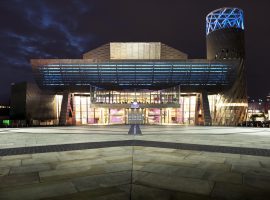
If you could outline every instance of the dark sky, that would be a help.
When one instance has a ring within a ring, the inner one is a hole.
[[[205,16],[211,11],[220,7],[235,6],[243,9],[245,16],[246,62],[248,77],[248,95],[254,98],[265,97],[270,91],[270,65],[267,61],[270,57],[270,29],[269,16],[270,0],[264,0],[149,0],[54,0],[0,0],[0,102],[7,102],[10,94],[10,86],[11,82],[33,81],[31,67],[28,61],[32,58],[81,58],[82,53],[110,41],[160,41],[189,54],[189,58],[206,58],[205,27]]]

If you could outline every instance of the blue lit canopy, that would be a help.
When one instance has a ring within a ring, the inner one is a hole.
[[[244,21],[243,12],[241,9],[237,8],[221,8],[216,10],[215,10],[207,15],[206,20],[206,33],[207,35],[212,32],[216,30],[230,28],[238,28],[244,30]]]
[[[95,63],[82,59],[67,60],[63,59],[56,60],[52,59],[44,59],[40,60],[36,59],[31,61],[38,84],[41,88],[56,91],[72,90],[77,91],[82,90],[85,88],[89,90],[89,85],[110,89],[161,89],[181,85],[181,89],[186,90],[195,91],[204,89],[213,90],[220,90],[226,88],[232,84],[236,77],[235,69],[238,64],[238,60],[224,61],[194,60],[172,61],[145,61],[105,62]]]

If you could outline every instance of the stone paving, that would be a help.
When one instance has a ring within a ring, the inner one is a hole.
[[[108,199],[112,200],[143,199],[167,200],[180,199],[261,199],[270,200],[270,156],[254,156],[248,155],[186,150],[167,148],[136,146],[119,146],[113,147],[44,153],[26,154],[0,157],[0,199],[6,200],[11,199],[45,199],[49,200],[84,199],[99,200]],[[129,126],[112,126],[110,127],[63,127],[41,128],[9,129],[0,129],[0,138],[1,148],[8,148],[57,144],[65,144],[83,142],[129,140],[139,140],[177,142],[184,142],[194,144],[205,144],[244,147],[262,148],[269,149],[270,129],[258,128],[191,127],[180,127],[170,126],[166,127],[146,126],[141,126],[142,136],[127,135]]]
[[[251,147],[270,149],[270,128],[260,128],[238,127],[221,127],[179,126],[160,126],[140,126],[143,136],[141,137],[135,137],[134,139],[142,140],[156,141],[177,142],[193,144],[208,144],[225,146],[244,147]],[[87,142],[113,141],[126,140],[130,140],[131,136],[127,134],[130,126],[122,126],[89,126],[59,127],[37,128],[0,128],[0,148],[9,148],[31,146],[78,143]]]

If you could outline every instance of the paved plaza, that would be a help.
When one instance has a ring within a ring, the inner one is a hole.
[[[139,126],[143,135],[128,135],[129,126],[78,126],[76,127],[15,128],[0,129],[0,199],[45,199],[49,200],[84,199],[104,200],[151,199],[159,200],[194,199],[261,199],[270,200],[270,128],[222,127],[162,126]]]

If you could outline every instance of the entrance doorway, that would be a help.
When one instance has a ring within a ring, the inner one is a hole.
[[[143,124],[144,122],[144,116],[142,110],[142,109],[137,108],[135,109],[129,109],[128,112],[127,124]]]

